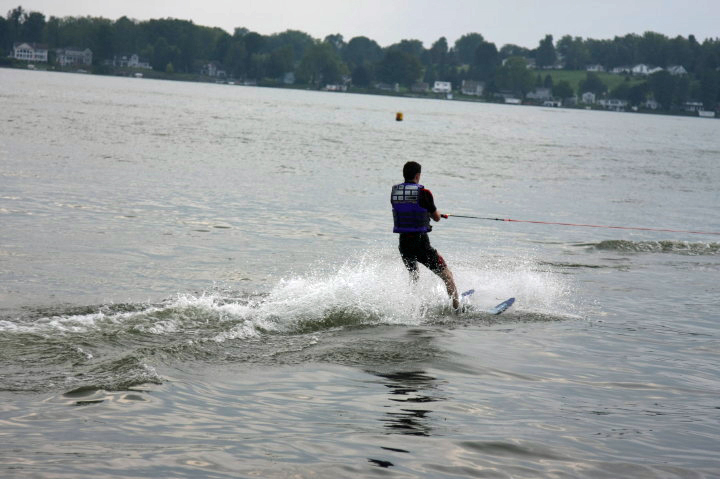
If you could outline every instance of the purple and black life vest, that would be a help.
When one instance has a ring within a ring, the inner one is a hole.
[[[426,233],[431,230],[430,223],[430,216],[427,209],[421,207],[419,203],[420,197],[420,190],[424,189],[424,186],[416,183],[403,183],[392,186],[391,201],[394,220],[394,233]]]

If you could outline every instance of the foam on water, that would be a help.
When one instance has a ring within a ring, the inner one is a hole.
[[[303,352],[321,343],[335,351],[326,358],[355,358],[366,353],[343,350],[345,329],[364,328],[380,325],[417,326],[455,320],[444,284],[439,278],[422,267],[418,283],[413,283],[396,255],[365,251],[341,265],[316,265],[305,272],[280,279],[269,291],[257,293],[208,292],[194,295],[181,294],[157,304],[107,304],[98,306],[54,307],[34,311],[28,316],[0,320],[0,354],[8,366],[7,374],[0,381],[0,390],[33,390],[59,384],[68,389],[116,389],[144,383],[163,381],[153,367],[160,363],[173,364],[187,360],[250,362],[280,361],[290,353],[295,361],[317,357]],[[504,322],[540,320],[544,317],[565,318],[577,311],[568,277],[539,269],[532,259],[465,258],[451,266],[460,290],[473,288],[477,291],[469,300],[475,311],[483,311],[512,296],[518,298],[513,308],[501,317]],[[470,322],[480,318],[466,317]]]
[[[22,320],[0,320],[0,332],[8,333],[81,335],[96,332],[109,333],[128,332],[155,335],[191,334],[218,342],[229,340],[257,337],[266,334],[285,334],[352,325],[379,324],[397,324],[418,325],[428,320],[450,314],[450,302],[444,285],[437,276],[422,267],[419,281],[413,284],[400,261],[365,252],[337,267],[318,266],[304,273],[281,279],[268,292],[234,297],[221,293],[211,292],[198,295],[180,294],[159,304],[98,306],[95,311],[78,314],[74,311]],[[568,315],[578,312],[572,296],[572,286],[567,278],[555,273],[540,270],[530,258],[468,258],[451,266],[459,290],[474,288],[477,292],[468,299],[478,309],[486,309],[509,297],[517,297],[514,310],[545,314]]]

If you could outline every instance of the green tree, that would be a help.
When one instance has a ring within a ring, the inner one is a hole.
[[[337,34],[333,34],[325,36],[324,42],[330,44],[340,56],[342,56],[342,52],[346,45],[343,36],[338,33]]]
[[[650,75],[648,80],[649,88],[652,93],[655,100],[661,105],[663,109],[670,109],[673,100],[674,92],[674,81],[672,76],[666,71],[661,71]]]
[[[607,85],[602,81],[597,73],[591,72],[587,72],[585,80],[580,82],[580,88],[581,92],[591,92],[597,95],[604,94],[607,90]]]
[[[43,33],[46,23],[45,15],[38,12],[31,12],[24,15],[22,22],[22,31],[21,36],[24,41],[41,43],[43,38]]]
[[[706,110],[715,110],[720,100],[720,72],[716,71],[705,71],[700,80],[700,94],[699,96]]]
[[[445,37],[440,37],[437,41],[433,43],[430,49],[430,59],[432,64],[441,65],[445,65],[447,62],[449,49],[447,41]]]
[[[243,76],[246,72],[246,62],[247,52],[242,37],[231,37],[224,51],[224,55],[222,58],[222,62],[230,76],[238,78]]]
[[[531,54],[529,49],[512,44],[506,44],[500,49],[499,53],[501,59],[506,59],[514,56],[523,57],[527,57]]]
[[[312,85],[331,84],[342,82],[342,76],[348,73],[347,68],[336,51],[333,46],[326,42],[322,42],[314,45],[307,50],[305,55],[301,61],[297,71],[297,77],[299,81]]]
[[[544,87],[552,89],[553,87],[553,79],[551,75],[549,74],[548,73],[545,77],[543,84]]]
[[[418,57],[400,49],[389,49],[385,54],[384,58],[379,62],[377,74],[380,80],[390,83],[398,83],[409,86],[415,83],[420,77],[422,73],[422,65]]]
[[[476,80],[489,81],[493,78],[500,63],[499,53],[494,43],[486,42],[482,42],[476,47],[473,64],[471,70],[472,73]]]
[[[565,68],[569,70],[576,70],[583,69],[590,61],[590,55],[589,50],[585,43],[581,37],[572,37],[569,35],[564,35],[557,43],[556,51],[564,58]]]
[[[527,61],[521,57],[509,57],[503,66],[498,69],[495,79],[497,87],[501,90],[507,90],[524,95],[532,89],[534,84],[534,77],[532,73],[528,68]]]
[[[351,74],[352,78],[352,82],[355,86],[362,87],[367,87],[371,85],[373,78],[372,71],[370,67],[363,65],[358,65],[352,70]]]
[[[638,46],[638,58],[639,62],[657,66],[666,67],[668,64],[670,42],[666,36],[658,33],[648,31],[639,39]]]
[[[536,65],[541,68],[553,66],[557,61],[556,51],[553,42],[553,35],[546,35],[544,39],[540,41],[539,46],[535,53]]]
[[[420,40],[412,39],[402,39],[399,43],[391,45],[387,50],[392,50],[390,49],[398,50],[413,56],[420,60],[423,58],[426,51],[423,44]]]
[[[610,97],[624,100],[629,100],[630,92],[631,88],[628,82],[622,82],[613,88],[610,93]]]
[[[642,83],[634,85],[629,90],[627,99],[632,106],[637,106],[643,103],[647,99],[648,86],[647,82],[642,82]]]
[[[263,50],[271,52],[289,45],[292,49],[292,61],[294,65],[298,64],[305,54],[306,50],[316,43],[311,36],[304,32],[296,30],[287,30],[283,32],[265,37],[265,41],[263,46]]]
[[[568,81],[564,80],[560,80],[553,88],[553,93],[555,97],[563,99],[569,98],[573,97],[575,93],[574,90]]]
[[[461,64],[471,64],[475,63],[477,49],[481,44],[485,43],[484,37],[478,33],[469,33],[462,36],[455,42],[454,47],[458,60]]]
[[[294,70],[293,59],[293,49],[291,45],[285,45],[274,50],[270,55],[268,66],[268,75],[273,78],[278,78],[286,73]]]
[[[112,26],[112,49],[116,55],[127,55],[135,53],[139,53],[138,50],[139,46],[137,42],[139,36],[138,25],[127,17],[123,16],[116,21]]]
[[[364,36],[359,36],[351,39],[344,48],[342,54],[342,58],[350,67],[354,68],[358,66],[375,64],[381,60],[383,56],[382,48],[374,41]]]

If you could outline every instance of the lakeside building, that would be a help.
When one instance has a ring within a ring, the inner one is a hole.
[[[375,86],[376,89],[383,91],[395,92],[399,92],[400,88],[399,83],[390,84],[386,83],[376,83]]]
[[[424,82],[415,82],[411,87],[411,91],[414,93],[424,93],[428,92],[430,88],[428,83]]]
[[[443,81],[436,81],[435,80],[433,88],[432,86],[432,92],[437,93],[451,93],[452,89],[452,85],[451,82]]]
[[[103,63],[115,67],[123,68],[127,68],[152,69],[152,67],[148,61],[140,58],[136,53],[131,55],[115,55],[112,60],[107,60]]]
[[[533,91],[526,93],[526,99],[542,102],[552,100],[553,98],[551,89],[546,87],[536,87]]]
[[[11,57],[18,60],[38,62],[48,63],[48,49],[46,45],[35,43],[21,42],[13,44],[13,52]]]
[[[601,99],[596,103],[602,107],[608,110],[619,112],[625,111],[628,104],[627,100],[615,99]]]
[[[688,73],[686,69],[683,66],[679,65],[672,65],[667,68],[668,72],[672,75],[674,76],[687,75]]]
[[[223,70],[218,62],[209,62],[211,63],[204,64],[201,69],[200,73],[203,75],[216,78],[226,78],[227,74],[225,70]]]
[[[595,104],[596,100],[596,94],[592,92],[584,92],[581,97],[582,103],[590,105]]]
[[[597,64],[593,64],[595,65],[587,65],[586,67],[586,71],[591,72],[605,72],[605,69],[603,65]]]
[[[461,93],[465,95],[474,96],[482,96],[486,85],[482,82],[474,80],[463,80],[461,86]]]
[[[74,48],[68,47],[68,48],[56,50],[56,60],[59,65],[63,67],[70,65],[84,65],[88,66],[92,65],[93,52],[88,48],[82,50],[78,48]]]

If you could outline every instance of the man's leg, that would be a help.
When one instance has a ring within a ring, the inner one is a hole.
[[[454,310],[458,311],[460,306],[457,289],[455,284],[453,275],[442,256],[435,249],[430,247],[428,242],[428,257],[423,259],[423,263],[432,271],[443,280],[446,286],[447,292],[452,301],[452,306]]]
[[[403,262],[410,275],[410,278],[413,283],[416,283],[419,279],[419,274],[417,262],[416,260],[404,257],[402,258]]]
[[[447,266],[437,274],[444,282],[449,296],[452,300],[453,309],[458,311],[460,306],[457,289],[454,280],[452,273]]]

